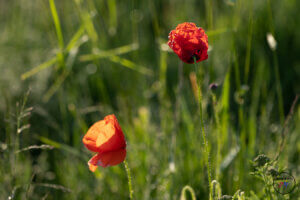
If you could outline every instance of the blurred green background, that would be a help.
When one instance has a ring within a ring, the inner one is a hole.
[[[100,168],[93,174],[88,169],[87,162],[92,155],[83,145],[81,140],[88,127],[105,116],[114,113],[122,126],[127,142],[127,161],[131,170],[134,199],[179,199],[181,190],[187,184],[194,189],[197,199],[208,199],[208,186],[197,102],[193,91],[195,70],[193,65],[183,64],[183,81],[181,91],[177,90],[179,81],[178,69],[182,63],[166,44],[169,32],[182,22],[194,22],[206,31],[210,46],[208,60],[197,64],[203,95],[205,129],[209,144],[213,178],[220,182],[223,194],[233,195],[239,188],[251,199],[268,199],[264,183],[251,176],[251,161],[261,152],[273,159],[279,150],[283,130],[288,128],[284,149],[278,161],[279,168],[286,168],[299,183],[300,143],[300,110],[297,103],[285,129],[284,123],[296,94],[300,92],[300,0],[202,0],[146,0],[142,1],[134,0],[76,0],[72,1],[44,0],[0,0],[0,189],[0,199],[128,199],[127,179],[123,164],[108,168]],[[286,196],[277,196],[273,190],[274,199],[299,199],[298,191]],[[210,83],[216,83],[220,86],[212,92],[209,88]]]

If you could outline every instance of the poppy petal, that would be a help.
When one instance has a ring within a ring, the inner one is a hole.
[[[126,143],[124,137],[123,132],[119,132],[113,124],[107,124],[101,131],[97,138],[96,142],[96,146],[98,147],[100,151],[98,152],[104,152],[115,151],[126,147]]]
[[[124,161],[126,156],[126,149],[120,149],[120,150],[109,152],[104,153],[100,154],[100,166],[105,167],[117,165]]]
[[[98,157],[99,154],[98,154],[94,156],[88,161],[89,170],[90,169],[93,173],[98,167],[99,165],[100,167],[100,163],[98,163],[99,157],[98,159],[99,155]]]
[[[88,163],[90,169],[93,173],[97,168],[99,166],[105,167],[117,165],[124,161],[126,156],[126,149],[120,149],[120,150],[108,152],[103,153],[99,153],[91,158]]]
[[[116,115],[109,115],[104,118],[104,119],[97,122],[90,127],[83,139],[83,142],[87,148],[91,151],[96,152],[102,152],[115,151],[118,149],[125,148],[126,144],[122,130],[115,116]]]
[[[82,140],[85,146],[91,151],[95,152],[99,152],[99,149],[96,144],[97,139],[99,134],[101,130],[105,125],[105,121],[104,120],[100,120],[91,126],[83,138],[83,140]]]

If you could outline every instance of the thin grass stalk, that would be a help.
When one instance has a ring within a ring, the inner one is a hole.
[[[50,6],[51,12],[55,27],[58,40],[60,48],[61,48],[62,51],[64,47],[64,46],[63,34],[62,33],[60,22],[54,0],[49,0],[49,4]]]
[[[207,0],[205,2],[206,16],[208,28],[210,30],[214,29],[213,28],[213,0]]]
[[[16,105],[16,111],[14,116],[15,128],[10,134],[11,137],[10,140],[11,143],[8,143],[10,147],[9,154],[10,169],[11,185],[12,186],[17,189],[15,185],[16,185],[18,181],[17,170],[16,166],[17,166],[19,158],[19,155],[14,153],[15,152],[19,150],[20,146],[20,139],[19,141],[20,133],[22,133],[18,131],[20,130],[22,123],[22,117],[28,98],[30,91],[29,89],[24,96],[21,102],[17,102]]]
[[[284,121],[285,121],[284,112],[283,102],[282,93],[281,83],[280,78],[279,71],[278,60],[276,52],[273,51],[273,59],[275,67],[275,71],[276,87],[276,92],[277,90],[279,112],[281,125],[283,125]]]
[[[25,197],[26,200],[29,199],[29,194],[31,186],[31,184],[35,176],[34,172],[31,177],[30,181],[26,188]]]
[[[222,133],[220,125],[220,121],[218,112],[217,107],[217,100],[216,95],[212,92],[211,91],[212,99],[213,109],[214,117],[216,122],[217,134],[217,150],[216,161],[215,170],[216,176],[216,180],[218,180],[220,175],[220,171],[221,155],[221,149],[222,137],[221,133]]]
[[[117,7],[116,0],[109,0],[108,3],[109,19],[109,33],[110,35],[114,35],[116,34],[117,20]]]
[[[173,161],[173,163],[175,159],[176,141],[176,137],[179,131],[178,125],[180,122],[180,110],[181,98],[181,94],[183,83],[183,62],[179,62],[178,69],[178,77],[179,81],[178,86],[176,91],[175,102],[174,121],[174,128],[172,133],[171,146],[171,161]]]
[[[138,43],[139,39],[138,38],[138,25],[136,19],[134,18],[135,8],[135,0],[131,0],[131,15],[132,19],[131,22],[132,38],[133,43]]]
[[[77,7],[77,11],[83,25],[86,31],[91,43],[90,51],[94,53],[98,48],[99,44],[99,39],[98,34],[95,27],[92,19],[91,12],[86,8],[85,7],[81,1],[74,0]],[[93,63],[97,66],[98,66],[100,72],[97,80],[99,84],[99,88],[101,95],[102,93],[103,102],[106,103],[111,102],[108,93],[107,88],[106,88],[103,80],[104,78],[103,71],[101,71],[101,65],[98,59],[93,59]],[[95,7],[92,1],[88,1],[90,7],[95,8]]]
[[[248,34],[247,45],[247,49],[245,63],[245,84],[247,84],[249,76],[250,65],[251,49],[252,40],[253,30],[253,0],[250,0],[249,3],[250,3],[249,14],[249,21]]]
[[[256,142],[258,128],[257,119],[257,113],[259,109],[259,103],[261,96],[262,84],[264,77],[265,72],[265,68],[262,62],[260,62],[257,66],[257,68],[255,72],[256,75],[252,82],[251,91],[251,104],[249,110],[249,118],[247,124],[247,128],[249,135],[249,147],[248,149],[249,157],[253,157],[254,156],[256,147],[258,146]],[[263,142],[263,137],[259,136],[259,142]]]
[[[60,67],[65,67],[64,54],[63,55],[64,45],[64,41],[62,32],[61,28],[61,24],[59,18],[55,4],[55,1],[53,0],[49,0],[49,3],[51,12],[55,27],[56,31],[56,33],[60,49],[60,51],[57,55],[57,58],[60,63]]]
[[[245,167],[245,164],[244,159],[245,159],[247,155],[246,132],[244,116],[244,102],[240,102],[238,106],[238,117],[239,127],[238,127],[240,134],[240,142],[241,150],[240,155],[239,172],[239,176],[238,183],[236,186],[236,187],[240,187],[240,183],[243,183]],[[238,60],[237,58],[235,46],[234,47],[233,55],[234,57],[234,68],[235,78],[238,95],[240,94],[241,90],[241,86],[240,73]]]
[[[209,153],[209,149],[204,128],[203,116],[202,105],[202,98],[201,85],[200,76],[198,82],[199,82],[198,93],[198,100],[199,114],[201,126],[200,130],[201,130],[203,140],[204,144],[205,159],[207,167],[208,183],[209,181],[208,187],[209,185],[209,198],[211,195],[211,189],[210,185],[211,181],[211,167]],[[196,62],[196,58],[194,56],[194,64],[196,76],[197,76],[198,72],[198,70]]]
[[[272,49],[274,67],[275,69],[276,88],[276,89],[278,100],[278,106],[280,118],[281,125],[283,125],[285,120],[284,114],[284,110],[283,101],[281,84],[279,70],[278,58],[277,56],[276,49],[274,49],[273,51]],[[267,3],[268,3],[267,8],[268,6],[268,14],[269,20],[270,30],[273,36],[276,38],[275,36],[275,32],[273,23],[273,19],[270,0],[268,0]]]
[[[284,126],[282,130],[281,139],[281,141],[279,145],[279,149],[276,156],[274,160],[278,160],[278,159],[282,152],[284,148],[285,141],[288,130],[288,126],[289,122],[291,119],[293,115],[295,108],[296,105],[298,101],[300,95],[298,94],[297,94],[293,102],[288,115],[285,121]]]
[[[222,137],[221,135],[222,141],[220,149],[223,151],[228,147],[228,140],[229,130],[228,132],[229,124],[229,111],[230,103],[229,105],[230,96],[231,82],[230,84],[231,74],[231,67],[230,65],[228,70],[227,70],[223,85],[222,89],[222,93],[221,102],[220,106],[222,110],[221,115],[221,129]]]

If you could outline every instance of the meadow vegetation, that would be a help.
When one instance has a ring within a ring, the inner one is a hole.
[[[300,92],[300,1],[296,0],[144,0],[76,0],[70,1],[48,0],[0,0],[0,199],[104,199],[112,200],[129,199],[127,172],[130,168],[134,200],[164,199],[230,199],[232,195],[236,199],[300,199],[298,184],[291,194],[282,195],[273,189],[273,175],[285,170],[294,176],[296,183],[300,183],[300,108],[297,96]],[[88,170],[87,162],[92,154],[82,145],[82,137],[93,123],[114,112],[117,117],[127,140],[127,168],[122,164],[112,167],[98,168],[94,174]],[[195,23],[207,32],[209,44],[208,59],[196,65],[196,71],[193,64],[183,64],[167,45],[168,33],[179,24],[186,21]],[[199,116],[197,87],[202,90],[203,118],[210,160],[210,169],[206,164],[206,155]],[[207,170],[211,171],[211,183],[208,182]]]

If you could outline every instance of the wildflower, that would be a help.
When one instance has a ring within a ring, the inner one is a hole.
[[[209,89],[212,90],[216,90],[217,89],[219,85],[216,83],[212,83],[209,85]]]
[[[112,166],[116,165],[124,161],[126,154],[126,143],[123,132],[115,116],[116,115],[107,115],[104,119],[97,122],[91,126],[83,138],[83,142],[87,149],[94,152],[98,153],[90,159],[88,163],[90,170],[94,172],[97,168],[99,166],[105,167]]]
[[[208,57],[207,53],[208,47],[208,38],[203,29],[199,27],[198,27],[193,23],[185,22],[183,23],[178,25],[175,30],[172,30],[169,34],[169,39],[168,44],[171,49],[178,55],[181,60],[187,63],[194,63],[194,58],[196,58],[196,62],[199,62],[207,59]]]

